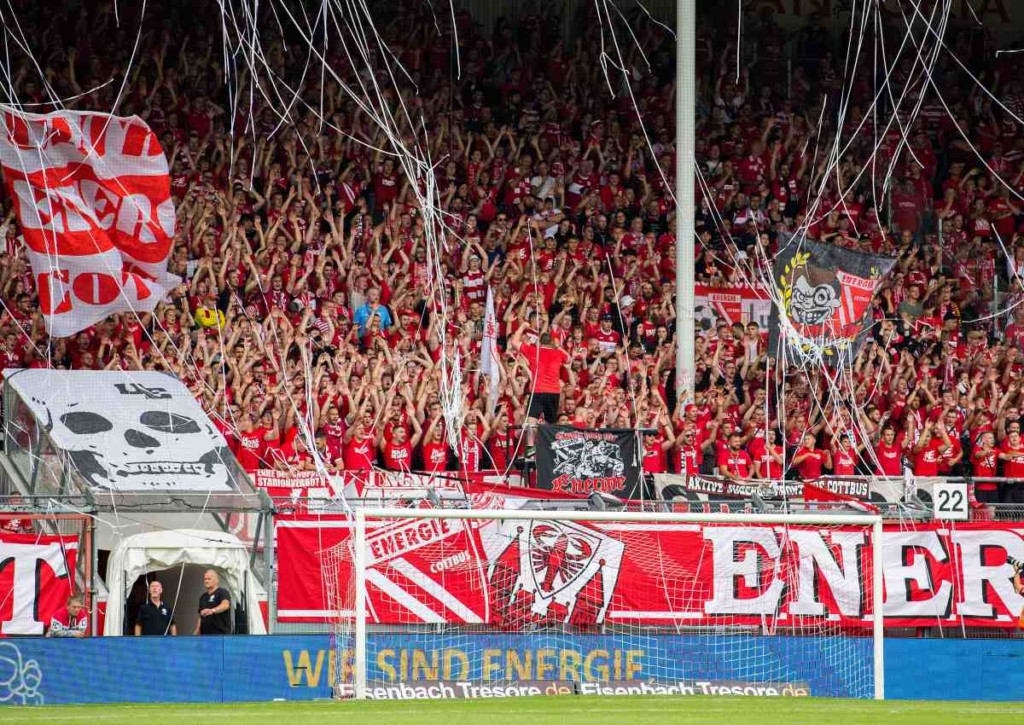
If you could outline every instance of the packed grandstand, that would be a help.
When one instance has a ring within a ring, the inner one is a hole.
[[[561,402],[553,423],[590,428],[645,428],[644,471],[713,472],[752,478],[817,477],[822,474],[937,475],[1020,478],[1024,472],[1022,421],[1024,221],[1018,195],[1024,188],[1024,143],[1015,123],[1024,101],[1013,55],[995,56],[991,34],[970,22],[951,26],[946,43],[967,68],[986,68],[979,84],[944,55],[925,76],[914,54],[897,55],[888,76],[903,82],[907,98],[877,100],[898,123],[880,122],[870,64],[844,69],[841,54],[851,29],[824,28],[812,13],[803,27],[783,29],[768,11],[747,19],[739,46],[735,12],[703,7],[697,53],[697,283],[706,307],[697,322],[693,399],[675,391],[674,38],[667,28],[638,12],[632,17],[638,44],[626,49],[634,84],[611,86],[602,56],[603,26],[592,4],[580,12],[578,40],[568,46],[551,7],[499,20],[487,33],[463,10],[441,28],[426,4],[399,2],[394,22],[377,27],[409,74],[410,98],[430,135],[445,222],[461,241],[428,260],[423,211],[404,168],[387,152],[385,135],[331,77],[307,83],[286,124],[264,94],[231,105],[222,100],[221,30],[185,1],[146,18],[118,114],[140,116],[158,135],[169,162],[178,222],[169,269],[183,280],[150,314],[116,314],[69,338],[49,338],[10,198],[4,198],[6,247],[0,256],[2,359],[4,368],[164,370],[181,378],[217,423],[244,469],[314,470],[506,471],[534,390],[529,361],[509,341],[548,333],[569,358],[560,372]],[[801,229],[826,244],[897,257],[896,267],[872,299],[870,337],[841,381],[824,366],[769,366],[766,320],[708,301],[723,293],[765,298],[755,259],[774,256],[786,234]],[[117,70],[75,2],[22,7],[22,23],[37,34],[49,72],[43,85],[25,67],[12,81],[21,100],[44,112],[54,97],[69,98],[68,109],[109,111],[120,89],[105,80]],[[461,356],[465,401],[456,451],[441,400],[442,357]],[[502,372],[495,393],[479,375],[488,291],[493,297]],[[305,58],[273,44],[265,63],[283,78],[298,78]],[[885,13],[867,35],[882,40],[903,30],[898,14]],[[328,60],[346,82],[357,80],[352,58],[337,50]],[[443,306],[426,288],[435,262],[444,276]],[[106,30],[128,44],[127,26],[118,29],[110,5],[101,4]],[[985,495],[1017,502],[1016,486],[991,486]],[[826,166],[825,148],[843,138],[841,159]],[[729,453],[735,435],[748,458],[733,466]],[[842,128],[821,104],[848,107]],[[461,50],[454,76],[453,36]]]
[[[108,0],[9,1],[0,12],[0,400],[0,704],[484,698],[550,694],[1021,700],[1017,639],[1024,630],[1024,83],[1018,73],[1024,13],[1004,0],[953,3],[757,0],[745,3],[617,0],[183,0],[154,7]],[[544,720],[548,703],[515,714]],[[658,710],[623,707],[627,722]]]

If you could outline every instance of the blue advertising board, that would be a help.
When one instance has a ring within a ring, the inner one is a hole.
[[[7,704],[46,704],[124,702],[205,702],[305,700],[329,697],[337,666],[350,667],[348,656],[335,657],[326,635],[234,637],[116,638],[76,640],[10,639],[0,641],[0,702]],[[762,681],[806,683],[812,695],[870,696],[870,680],[847,682],[842,672],[858,670],[823,656],[826,638],[745,637],[724,648],[720,638],[662,635],[655,644],[633,635],[626,650],[621,636],[501,634],[452,637],[439,649],[437,635],[392,635],[370,638],[371,680],[414,682],[432,680],[511,681],[566,681],[574,678],[614,683],[675,679],[748,682]],[[895,699],[1024,700],[1024,642],[1017,640],[890,639],[886,641],[886,696]],[[856,645],[870,648],[870,639]],[[675,667],[686,661],[687,671]],[[868,658],[869,650],[855,655]],[[849,641],[842,650],[849,655]]]

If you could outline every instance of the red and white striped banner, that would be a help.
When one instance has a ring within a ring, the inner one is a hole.
[[[839,322],[841,331],[852,325],[858,325],[863,318],[874,292],[877,283],[877,279],[866,279],[839,269],[836,274],[841,287],[841,304],[839,310]]]
[[[859,630],[871,626],[872,541],[866,528],[842,527],[650,523],[412,519],[367,522],[367,590],[370,615],[375,623],[486,623],[503,629],[557,623],[583,627],[604,624],[715,626],[723,623],[759,626],[765,617],[776,617],[780,628],[835,625]],[[882,538],[886,622],[887,626],[1016,628],[1024,601],[1014,588],[1009,557],[1024,560],[1024,524],[970,524],[886,525]],[[279,616],[281,621],[323,622],[339,616],[329,608],[321,552],[352,540],[352,522],[342,517],[295,517],[276,520],[279,573]],[[342,562],[338,578],[346,586],[353,574],[351,559]]]

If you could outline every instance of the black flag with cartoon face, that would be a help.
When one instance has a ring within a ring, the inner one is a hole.
[[[877,287],[887,276],[895,263],[895,258],[858,252],[838,246],[802,240],[791,237],[780,237],[780,249],[773,268],[773,305],[769,331],[769,350],[785,363],[823,360],[833,366],[852,362],[866,336],[872,299]]]

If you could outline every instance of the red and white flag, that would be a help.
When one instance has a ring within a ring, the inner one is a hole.
[[[803,485],[805,501],[814,501],[832,503],[841,503],[853,509],[870,514],[879,514],[879,508],[867,500],[834,491],[827,487],[810,482],[804,482]]]
[[[483,343],[482,345],[480,371],[482,375],[488,376],[489,380],[488,392],[490,412],[492,413],[499,393],[500,367],[497,342],[498,332],[492,289],[488,285],[485,310]]]
[[[6,107],[0,114],[0,164],[24,237],[48,332],[55,337],[70,336],[117,312],[150,312],[181,280],[166,272],[175,230],[175,210],[171,199],[168,163],[155,134],[138,117],[122,118],[100,113],[58,112],[43,115],[22,113]]]

